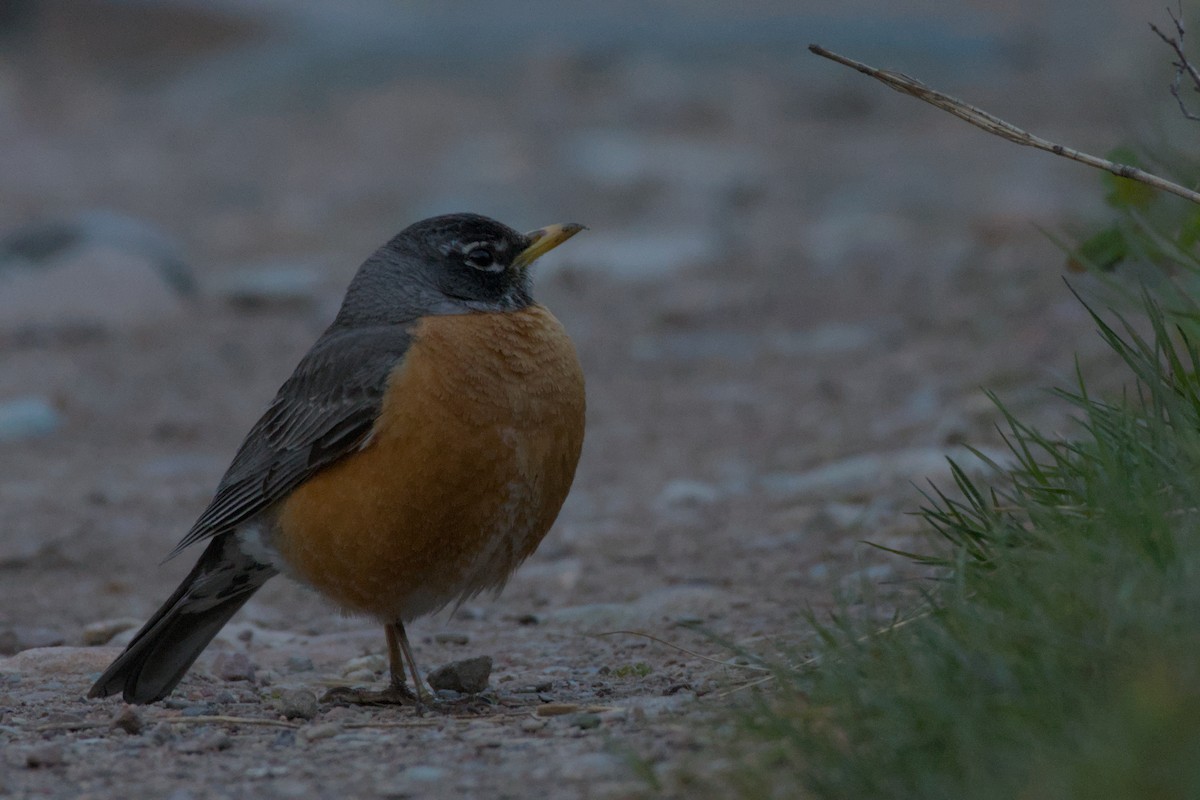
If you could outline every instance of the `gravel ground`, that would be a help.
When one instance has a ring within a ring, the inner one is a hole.
[[[662,777],[712,761],[710,726],[758,673],[735,662],[723,641],[764,650],[806,636],[805,612],[879,593],[885,604],[906,596],[922,575],[862,541],[910,547],[923,477],[945,478],[944,458],[964,442],[996,448],[995,414],[979,387],[993,388],[1023,416],[1058,430],[1067,418],[1037,387],[1070,380],[1074,354],[1101,385],[1111,364],[1061,279],[1062,255],[1034,224],[1058,231],[1101,210],[1094,174],[999,142],[802,51],[809,40],[914,74],[1053,138],[1101,153],[1128,136],[1135,113],[1168,113],[1168,63],[1131,9],[1115,2],[966,2],[948,17],[933,3],[772,3],[587,7],[529,6],[443,4],[409,11],[361,0],[334,21],[318,3],[156,3],[145,9],[99,0],[47,0],[0,16],[0,224],[49,246],[30,263],[0,257],[0,654],[0,794],[4,797],[619,797],[649,791],[648,769]],[[206,502],[241,437],[328,319],[360,259],[404,224],[435,212],[485,212],[521,228],[578,220],[592,229],[544,261],[537,292],[576,339],[589,383],[589,433],[575,488],[553,532],[500,596],[414,623],[410,633],[425,669],[484,655],[493,659],[489,688],[477,695],[450,693],[432,713],[315,702],[330,687],[379,682],[383,631],[280,579],[248,603],[168,702],[141,708],[83,698],[90,683],[190,566],[189,555],[159,564]]]

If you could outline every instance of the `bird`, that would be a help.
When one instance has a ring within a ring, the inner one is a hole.
[[[572,484],[583,444],[586,407],[584,377],[574,345],[560,322],[532,297],[529,269],[532,262],[584,229],[580,224],[558,224],[523,233],[480,214],[434,216],[405,228],[365,260],[353,277],[333,321],[314,343],[242,442],[207,506],[168,558],[200,542],[208,542],[193,569],[89,690],[92,699],[120,693],[128,704],[152,703],[168,697],[212,639],[257,590],[278,573],[296,579],[349,612],[374,618],[385,626],[390,684],[378,697],[414,698],[404,678],[407,668],[419,703],[424,700],[423,683],[406,634],[406,623],[486,591],[499,592],[515,569],[534,551],[557,517]]]

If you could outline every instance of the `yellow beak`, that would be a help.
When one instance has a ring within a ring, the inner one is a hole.
[[[579,232],[585,229],[584,225],[574,223],[552,225],[531,231],[525,234],[530,239],[531,243],[527,248],[517,255],[513,262],[513,266],[520,269],[525,269],[540,257],[572,237]]]

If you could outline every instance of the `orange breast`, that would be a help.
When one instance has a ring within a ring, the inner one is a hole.
[[[573,346],[556,317],[536,304],[518,312],[436,316],[421,321],[405,360],[393,371],[380,416],[367,446],[308,479],[280,507],[274,545],[296,576],[347,608],[390,620],[409,620],[486,589],[499,589],[518,565],[535,549],[554,521],[570,488],[583,441],[585,404],[583,378]]]

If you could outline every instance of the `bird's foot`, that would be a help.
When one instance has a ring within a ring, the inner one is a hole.
[[[321,702],[339,705],[358,705],[373,706],[406,705],[421,708],[425,705],[407,685],[396,686],[392,685],[382,690],[375,690],[363,688],[339,687],[332,688],[322,696]]]

